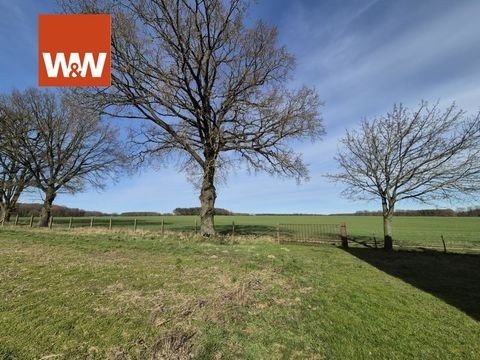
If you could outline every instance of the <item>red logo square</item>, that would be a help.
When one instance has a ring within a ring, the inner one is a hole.
[[[39,27],[39,86],[111,86],[111,15],[105,14],[95,14],[93,15],[39,15],[38,21]]]

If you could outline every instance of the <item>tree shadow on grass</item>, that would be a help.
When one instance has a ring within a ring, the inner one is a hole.
[[[367,236],[348,236],[348,241],[357,245],[363,246],[367,248],[378,248],[382,247],[383,249],[383,239],[378,239],[373,237]]]
[[[235,224],[235,228],[234,231],[235,235],[241,235],[270,236],[276,236],[276,226],[258,225],[239,225]],[[217,232],[221,235],[231,235],[233,232],[233,227],[230,223],[229,225],[216,225],[215,227]]]
[[[349,248],[347,252],[381,270],[439,298],[467,314],[475,320],[480,321],[480,255],[446,254],[435,252],[401,251],[386,252],[382,250],[358,248]]]

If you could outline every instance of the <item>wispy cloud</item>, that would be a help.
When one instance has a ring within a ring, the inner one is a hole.
[[[374,10],[376,6],[385,6],[384,2],[371,4],[355,18],[356,25],[349,21],[350,28],[342,27],[342,31],[326,33],[325,24],[318,27],[311,26],[307,37],[303,32],[306,24],[314,24],[316,19],[303,10],[290,18],[288,41],[304,48],[299,61],[297,78],[299,82],[309,81],[317,86],[327,102],[326,112],[328,123],[334,128],[346,123],[354,123],[363,117],[382,112],[394,102],[402,101],[414,105],[422,99],[454,98],[456,93],[463,92],[480,78],[480,70],[477,59],[480,54],[480,47],[478,37],[480,26],[476,20],[477,15],[480,11],[480,3],[475,1],[456,2],[456,7],[433,6],[413,23],[407,23],[408,14],[397,14],[397,9],[392,5],[383,9],[384,13],[378,16]],[[304,41],[299,43],[294,41],[297,36],[296,23]],[[415,10],[415,2],[404,1],[411,4],[406,9]],[[443,92],[439,93],[438,88],[442,88]],[[329,19],[322,18],[329,24]]]

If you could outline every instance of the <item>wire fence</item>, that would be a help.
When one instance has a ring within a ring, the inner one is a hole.
[[[331,244],[344,247],[350,247],[383,248],[383,238],[375,234],[369,236],[352,234],[347,234],[347,225],[343,223],[339,224],[320,224],[316,223],[298,224],[291,223],[285,224],[254,224],[231,221],[231,223],[217,224],[216,228],[218,233],[225,236],[239,236],[246,235],[274,237],[280,243]],[[173,216],[155,217],[123,217],[119,216],[109,217],[103,216],[99,217],[52,217],[48,226],[52,229],[71,229],[80,228],[142,230],[146,230],[163,233],[182,232],[198,234],[200,230],[200,221],[198,217],[177,217]],[[394,239],[394,248],[408,250],[426,250],[457,253],[480,253],[480,234],[469,233],[461,230],[456,236],[449,234],[445,235],[431,231],[422,233],[420,229],[410,236]],[[20,217],[16,216],[6,225],[22,227],[35,227],[40,217]]]
[[[150,227],[154,225],[164,232],[165,228],[165,223],[163,218],[159,221],[152,221],[148,219],[125,218],[119,217],[50,217],[48,227],[52,229],[95,228],[104,228],[113,229],[114,227],[118,229],[130,229],[135,231],[141,227]],[[32,216],[28,217],[19,217],[17,216],[7,224],[9,225],[25,227],[36,227],[39,217]],[[193,228],[196,232],[197,227],[195,220]]]
[[[441,234],[436,234],[433,237],[431,233],[423,233],[419,231],[416,239],[408,239],[396,238],[393,242],[393,247],[400,250],[415,250],[436,251],[446,253],[465,253],[480,254],[480,234],[473,235],[469,241],[463,237],[454,237]],[[370,248],[383,249],[383,238],[374,234],[370,236],[349,236],[348,240],[350,245]],[[421,239],[429,239],[427,241]]]

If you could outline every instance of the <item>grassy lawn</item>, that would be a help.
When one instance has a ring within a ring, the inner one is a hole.
[[[150,233],[131,234],[76,231],[67,232],[0,228],[0,359],[30,359],[46,357],[57,359],[178,359],[325,359],[480,359],[480,257],[469,255],[452,255],[400,252],[388,254],[372,249],[352,249],[347,252],[331,246],[313,247],[274,244],[266,241],[243,239],[232,245],[198,241],[178,236],[165,239]]]

